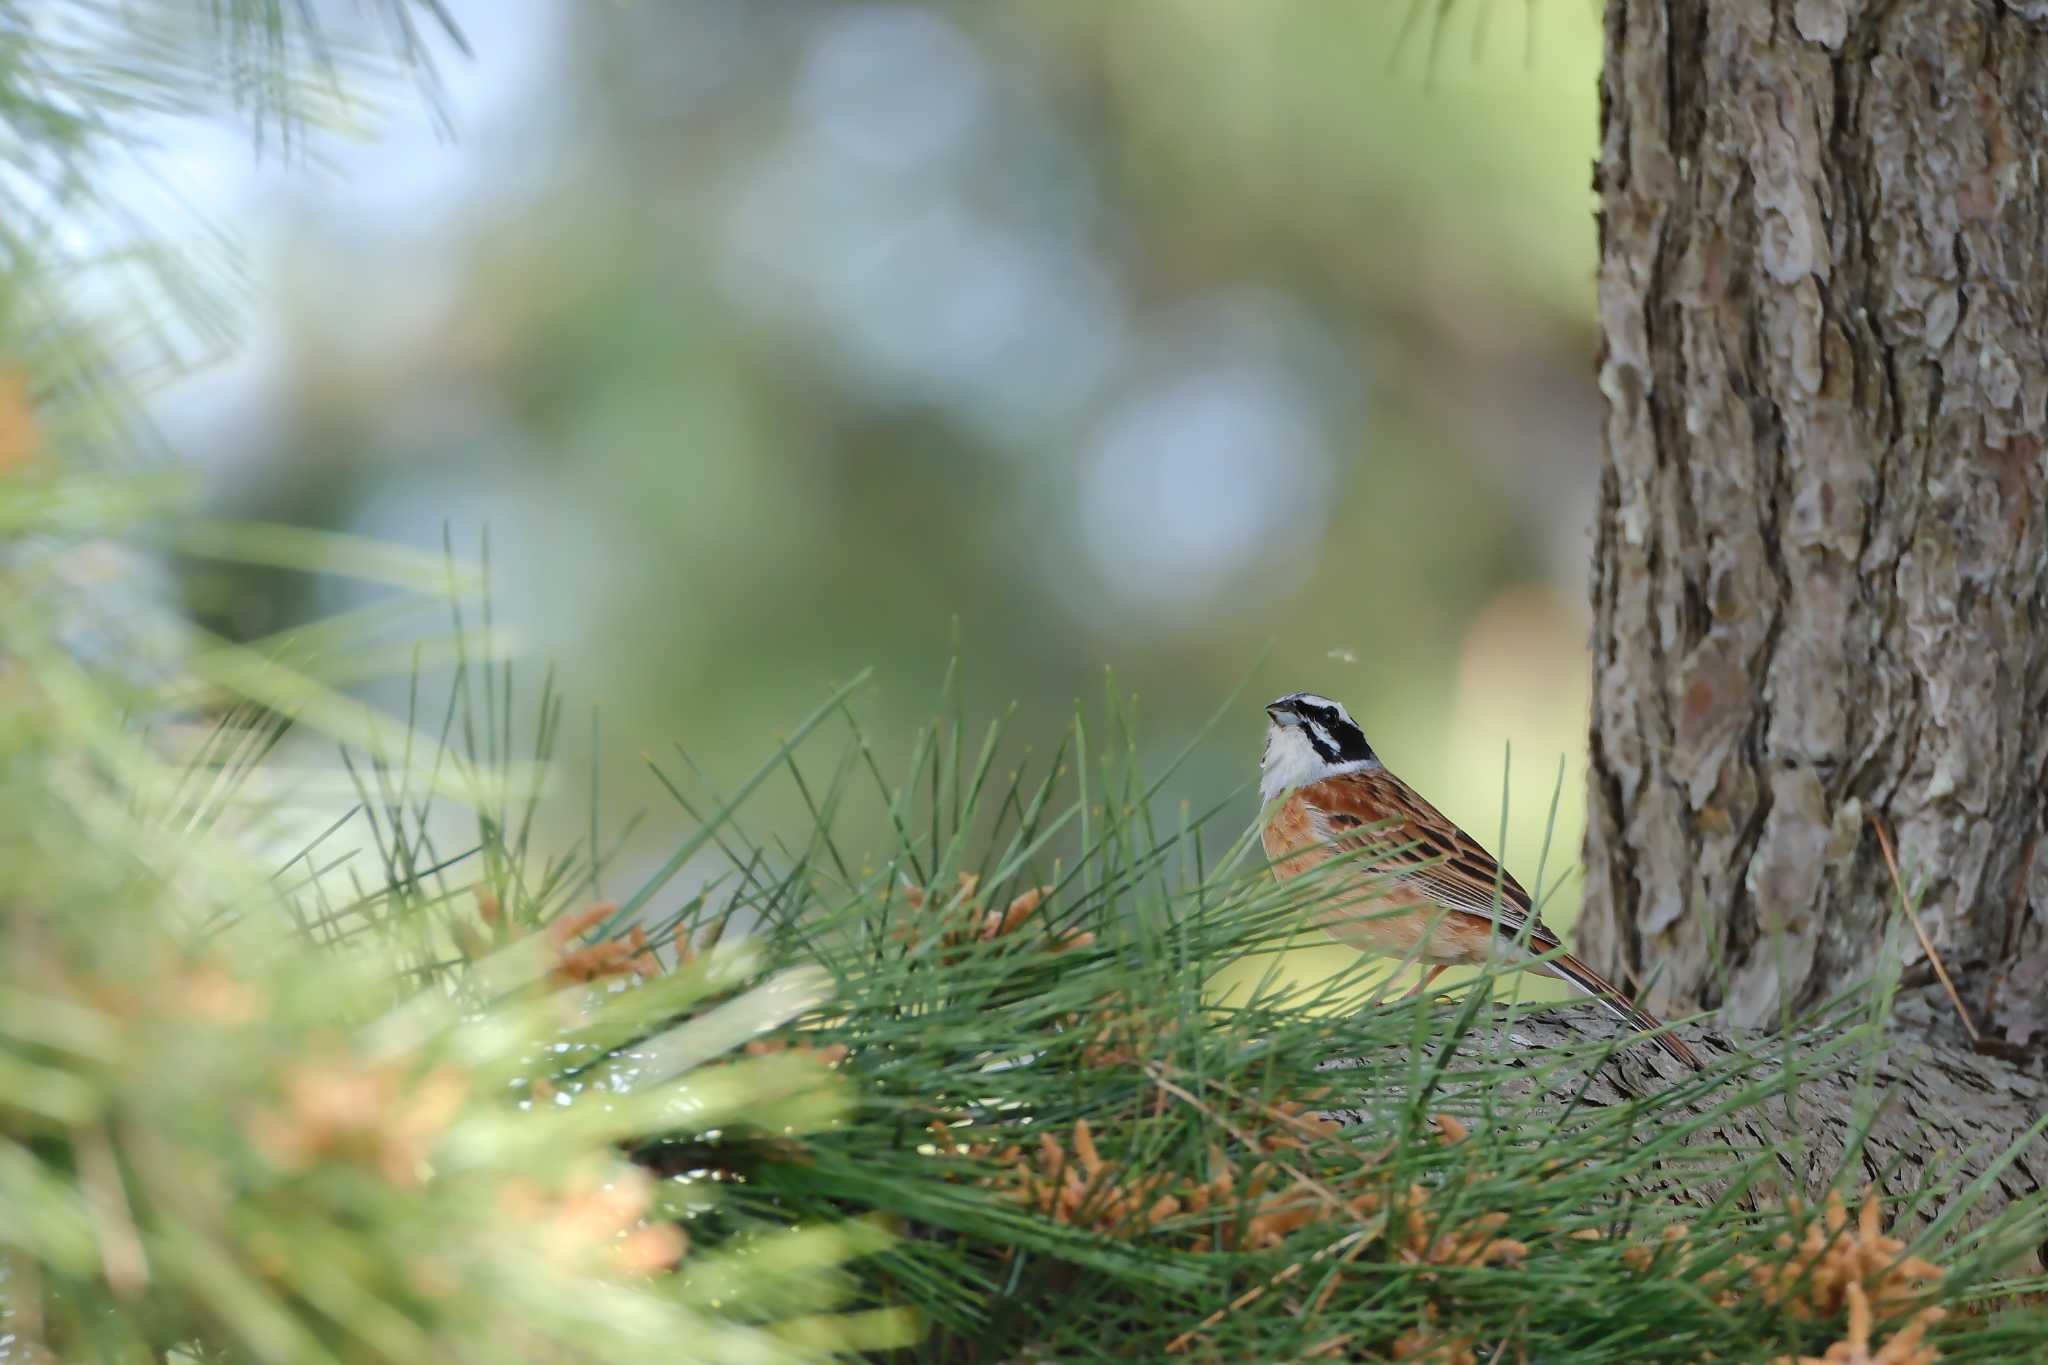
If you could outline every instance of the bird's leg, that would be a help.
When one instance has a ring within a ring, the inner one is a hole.
[[[1411,999],[1423,994],[1434,980],[1446,969],[1448,964],[1439,963],[1431,965],[1427,968],[1422,979],[1403,999]]]

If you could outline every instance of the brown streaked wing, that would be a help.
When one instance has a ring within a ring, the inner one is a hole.
[[[1360,869],[1393,874],[1396,879],[1446,909],[1494,919],[1512,936],[1533,918],[1532,901],[1525,889],[1475,840],[1385,768],[1378,768],[1332,777],[1300,789],[1303,800],[1319,812],[1339,848],[1376,850],[1360,859]],[[1531,949],[1544,952],[1560,943],[1538,919],[1529,933]],[[1496,904],[1496,876],[1501,880]]]

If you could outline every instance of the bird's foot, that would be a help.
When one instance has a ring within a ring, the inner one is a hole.
[[[1404,996],[1404,1000],[1413,999],[1425,993],[1431,984],[1446,968],[1447,964],[1434,964],[1426,969],[1421,981]]]

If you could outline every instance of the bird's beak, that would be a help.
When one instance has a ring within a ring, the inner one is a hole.
[[[1284,726],[1297,726],[1301,724],[1301,720],[1298,714],[1289,707],[1279,704],[1266,706],[1265,710],[1275,725]]]

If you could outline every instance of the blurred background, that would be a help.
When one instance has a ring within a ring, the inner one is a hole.
[[[238,236],[249,302],[234,356],[162,392],[154,415],[219,511],[440,547],[444,524],[464,549],[489,527],[496,606],[535,659],[555,659],[571,702],[562,758],[588,763],[590,707],[600,709],[606,819],[663,803],[637,758],[679,740],[716,780],[741,777],[837,682],[875,666],[859,708],[887,749],[930,712],[955,652],[971,723],[1016,703],[1014,743],[1045,752],[1079,703],[1098,709],[1108,669],[1162,765],[1241,683],[1244,698],[1166,793],[1202,806],[1237,794],[1222,839],[1252,818],[1264,699],[1302,688],[1346,700],[1387,760],[1490,845],[1501,826],[1504,751],[1513,744],[1507,863],[1532,885],[1559,761],[1566,773],[1550,873],[1577,861],[1587,679],[1585,581],[1599,455],[1593,308],[1597,7],[1574,0],[1469,7],[1132,0],[1016,5],[448,0],[475,54],[441,53],[442,116],[404,98],[347,112],[366,136],[309,164],[252,158],[245,134],[191,132],[163,148],[176,194]],[[192,610],[229,635],[254,639],[357,600],[335,581],[242,571],[188,582]],[[1550,915],[1568,923],[1578,890],[1565,885]]]

